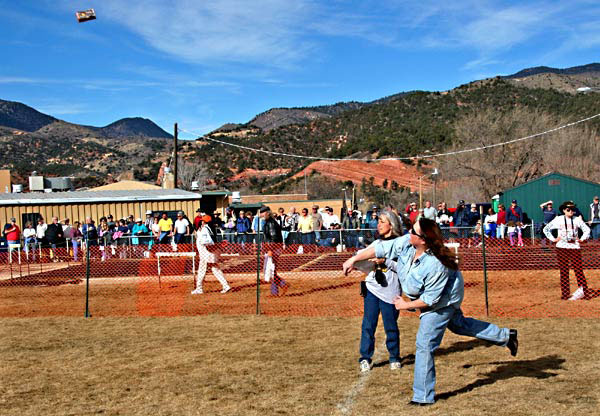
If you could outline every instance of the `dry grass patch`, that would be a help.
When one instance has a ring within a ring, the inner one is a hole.
[[[365,378],[358,374],[357,365],[360,318],[312,318],[209,315],[205,316],[172,318],[71,318],[3,319],[0,326],[0,352],[3,363],[0,369],[0,415],[80,415],[95,414],[128,415],[334,415],[443,414],[464,415],[597,414],[600,401],[600,359],[599,322],[595,320],[557,319],[493,321],[518,328],[522,345],[518,358],[512,358],[504,347],[488,347],[478,341],[447,334],[437,356],[439,401],[433,406],[416,410],[406,405],[411,395],[415,332],[419,321],[414,318],[401,318],[401,352],[405,366],[398,372],[389,372],[382,331],[378,333],[376,355],[380,364]]]

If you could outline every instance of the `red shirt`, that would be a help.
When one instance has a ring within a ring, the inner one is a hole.
[[[417,218],[419,214],[420,213],[416,210],[410,212],[409,217],[410,221],[414,224],[415,223]]]
[[[506,211],[498,211],[497,215],[497,219],[496,223],[499,225],[502,224],[506,224]]]
[[[202,216],[198,215],[194,218],[194,229],[198,230],[200,227],[201,222],[202,220]]]
[[[9,241],[18,241],[20,237],[20,230],[18,226],[16,224],[13,231],[7,233],[6,236],[6,240]]]

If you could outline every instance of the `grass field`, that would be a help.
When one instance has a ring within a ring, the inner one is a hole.
[[[367,376],[358,375],[357,354],[361,318],[232,316],[208,315],[192,317],[158,318],[48,318],[2,319],[0,326],[0,415],[262,415],[387,415],[391,414],[456,415],[567,415],[598,414],[600,407],[600,322],[592,319],[492,319],[497,324],[519,328],[521,347],[515,359],[502,347],[489,347],[478,341],[447,334],[436,356],[439,399],[434,406],[416,409],[406,405],[411,396],[414,344],[418,318],[400,317],[402,370],[393,373],[388,369],[382,331],[378,331],[374,370]]]

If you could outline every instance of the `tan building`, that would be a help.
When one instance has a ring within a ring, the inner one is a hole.
[[[6,194],[0,193],[0,224],[7,224],[12,216],[17,219],[17,223],[22,229],[27,220],[35,224],[41,215],[48,223],[54,215],[61,219],[70,218],[71,222],[78,220],[83,222],[88,215],[97,222],[100,217],[110,214],[116,219],[124,218],[130,216],[145,218],[146,210],[165,212],[174,217],[177,211],[182,209],[191,220],[200,206],[201,194],[175,189],[149,189],[145,190],[88,191],[76,192],[34,193],[18,193]]]

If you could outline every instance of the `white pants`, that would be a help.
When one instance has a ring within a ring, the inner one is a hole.
[[[225,288],[229,287],[228,283],[224,276],[223,272],[216,266],[217,256],[207,250],[206,246],[201,244],[197,244],[199,255],[198,274],[196,286],[197,289],[202,289],[202,284],[204,279],[206,275],[207,267],[209,262],[216,265],[210,267],[213,274],[221,284]]]

